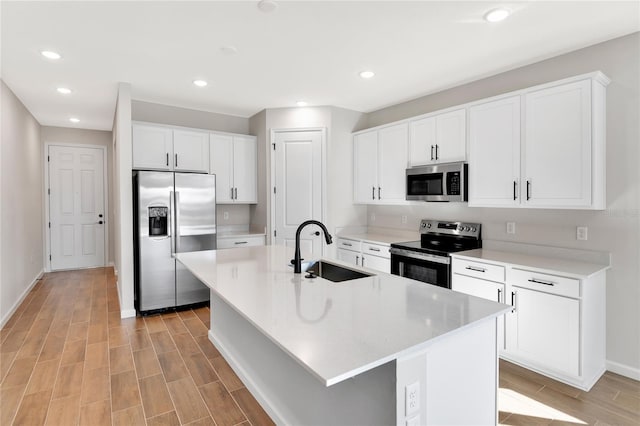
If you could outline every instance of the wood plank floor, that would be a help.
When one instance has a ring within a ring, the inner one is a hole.
[[[30,293],[0,333],[0,425],[191,425],[267,425],[273,423],[208,339],[209,309],[204,308],[141,318],[120,319],[117,291],[111,267],[46,274]],[[640,425],[640,383],[609,372],[602,377],[590,392],[583,392],[510,363],[500,361],[499,421],[504,425],[547,424]]]
[[[115,280],[111,268],[46,273],[0,332],[0,425],[205,425],[273,425],[272,421],[251,395],[208,339],[209,308],[202,308],[153,316],[121,319]]]

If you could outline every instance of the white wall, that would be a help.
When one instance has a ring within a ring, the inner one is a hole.
[[[368,114],[367,128],[447,107],[599,69],[613,80],[607,88],[607,207],[605,211],[470,208],[465,204],[455,203],[447,204],[429,203],[408,207],[377,206],[368,208],[369,226],[417,230],[420,218],[451,219],[480,222],[483,226],[483,238],[612,252],[612,268],[607,274],[607,357],[611,369],[640,379],[640,169],[638,165],[640,158],[640,32],[467,84]],[[576,241],[576,229],[577,225],[589,227],[589,241]],[[506,221],[516,221],[517,234],[513,235],[506,234]],[[401,215],[408,215],[407,225],[401,223]],[[373,213],[375,221],[370,220]]]
[[[133,232],[132,169],[131,120],[131,85],[126,83],[119,83],[118,92],[113,130],[114,178],[114,215],[115,263],[117,274],[117,282],[122,318],[135,316],[134,297],[133,252]]]
[[[5,324],[42,272],[44,263],[43,242],[43,147],[40,141],[40,125],[4,82],[0,80],[0,121],[1,125],[0,158],[0,266],[0,326]]]
[[[113,152],[112,131],[107,131],[89,130],[83,129],[43,126],[41,129],[41,140],[43,144],[48,143],[65,144],[80,144],[102,146],[106,147],[107,153],[107,196],[109,211],[105,212],[106,216],[108,235],[107,235],[109,251],[106,259],[107,263],[114,263],[114,248],[113,205],[114,201],[113,194]]]
[[[270,193],[268,189],[270,172],[269,166],[270,150],[269,152],[268,130],[266,126],[266,121],[267,113],[265,109],[249,118],[249,133],[256,136],[257,140],[257,174],[258,178],[257,187],[258,203],[250,207],[250,217],[251,229],[254,231],[263,232],[268,226],[270,219]],[[265,239],[269,243],[271,237],[268,231]]]

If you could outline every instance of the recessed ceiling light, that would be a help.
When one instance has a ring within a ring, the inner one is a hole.
[[[69,121],[73,123],[79,123],[80,121],[79,119],[75,117],[71,117],[70,119],[69,117]]]
[[[61,93],[66,95],[71,93],[72,92],[71,89],[64,87],[58,87],[57,90],[57,92]]]
[[[376,74],[372,71],[363,71],[359,73],[360,77],[364,79],[368,79],[374,77],[375,75]]]
[[[298,107],[304,107],[308,105],[309,104],[305,101],[297,101],[296,104]]]
[[[193,84],[199,87],[204,87],[208,85],[208,83],[206,81],[202,80],[195,80],[194,79]]]
[[[264,13],[270,13],[274,11],[278,8],[278,3],[272,0],[262,0],[258,2],[257,6],[260,11]]]
[[[55,60],[61,59],[61,55],[59,53],[52,51],[40,51],[41,55],[48,59]]]
[[[221,52],[228,55],[233,55],[238,53],[238,49],[236,47],[232,46],[224,46],[220,48],[220,50]]]
[[[505,9],[497,8],[499,9],[494,9],[488,12],[484,15],[484,19],[489,22],[493,23],[495,22],[499,22],[505,19],[509,16],[511,12],[509,10]]]

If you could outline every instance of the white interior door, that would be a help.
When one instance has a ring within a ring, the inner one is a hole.
[[[51,260],[51,269],[56,270],[104,266],[105,217],[104,204],[104,165],[103,150],[98,148],[58,146],[49,146],[49,209]]]
[[[275,132],[273,141],[275,148],[273,165],[275,182],[274,204],[275,208],[274,220],[275,244],[290,247],[292,259],[294,254],[296,230],[301,223],[310,219],[322,221],[322,132],[318,130],[311,131],[291,131]],[[324,238],[319,227],[311,225],[304,228],[301,237],[301,256],[307,260],[321,258]],[[320,230],[320,235],[314,234]]]

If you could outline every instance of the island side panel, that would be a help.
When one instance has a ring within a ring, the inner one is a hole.
[[[344,424],[389,425],[396,422],[396,376],[395,363],[391,362],[344,381],[328,387],[301,366],[216,295],[211,292],[211,327],[209,338],[221,353],[256,399],[277,424],[313,425]]]
[[[430,347],[419,353],[397,359],[396,363],[397,425],[413,424],[430,425],[497,425],[498,357],[496,319],[492,318],[452,333],[444,338],[439,339]],[[414,412],[407,412],[406,401],[406,387],[415,383],[419,384],[419,409]]]

